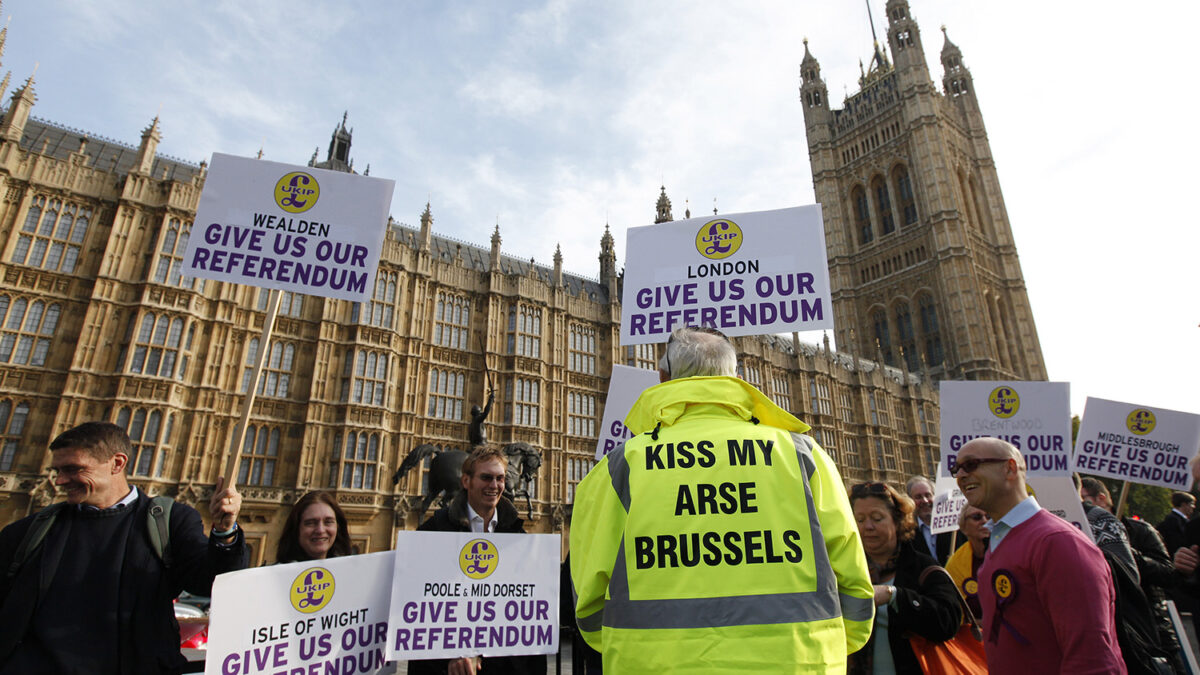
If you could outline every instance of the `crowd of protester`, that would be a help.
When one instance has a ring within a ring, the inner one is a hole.
[[[723,672],[928,673],[933,672],[1186,674],[1185,640],[1171,620],[1167,599],[1195,617],[1200,588],[1200,519],[1192,519],[1196,498],[1185,491],[1171,494],[1171,512],[1156,528],[1136,517],[1120,517],[1107,486],[1097,479],[1074,477],[1091,536],[1043,508],[1025,484],[1025,461],[1019,449],[998,438],[978,438],[964,445],[949,469],[966,501],[955,532],[933,532],[934,483],[915,475],[903,487],[879,481],[845,486],[832,459],[806,433],[809,427],[736,376],[736,355],[728,339],[716,330],[688,327],[673,332],[660,366],[660,384],[645,391],[625,421],[634,437],[606,457],[577,487],[569,555],[562,567],[564,624],[577,624],[580,660],[588,672]],[[181,591],[209,595],[215,575],[245,568],[249,554],[238,519],[242,495],[219,480],[208,505],[212,523],[207,537],[195,508],[144,494],[125,480],[131,442],[120,426],[91,421],[62,433],[50,444],[52,479],[67,499],[0,530],[0,673],[175,673],[184,666],[170,603]],[[463,465],[460,492],[419,527],[426,531],[523,533],[525,524],[504,494],[507,457],[486,443],[476,446]],[[347,518],[333,495],[319,491],[302,495],[285,519],[273,563],[323,560],[353,554]],[[546,673],[546,658],[539,656],[410,661],[409,673]],[[720,519],[703,506],[719,492],[739,531],[713,531]],[[664,446],[690,448],[686,465],[667,467],[659,454]],[[664,503],[674,512],[668,528],[662,516]]]

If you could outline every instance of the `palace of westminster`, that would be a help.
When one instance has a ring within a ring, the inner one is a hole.
[[[592,465],[612,364],[655,369],[661,345],[619,345],[621,272],[612,235],[599,229],[598,280],[563,273],[561,254],[547,267],[502,251],[498,226],[487,249],[435,233],[428,203],[415,228],[389,219],[373,297],[368,304],[284,293],[270,347],[258,344],[266,312],[266,289],[181,277],[180,266],[207,168],[157,155],[161,123],[155,117],[135,148],[34,117],[33,77],[13,92],[0,126],[0,526],[52,502],[48,441],[70,427],[87,420],[111,420],[127,429],[135,447],[128,467],[135,486],[204,508],[235,433],[257,350],[270,349],[240,456],[241,520],[257,564],[269,561],[289,505],[308,489],[329,489],[346,509],[354,544],[361,551],[389,549],[397,530],[416,528],[425,469],[391,480],[401,460],[420,443],[465,450],[470,407],[487,400],[487,370],[495,382],[496,400],[488,420],[488,437],[497,444],[524,441],[543,451],[528,530],[568,533],[574,488]],[[887,40],[840,109],[832,108],[818,62],[806,46],[800,69],[800,97],[817,200],[823,207],[838,351],[779,336],[736,338],[742,377],[806,422],[849,480],[893,480],[932,471],[938,454],[938,380],[1045,380],[1045,367],[972,77],[948,36],[941,51],[942,86],[932,82],[919,29],[905,0],[887,0]],[[309,166],[350,172],[351,135],[343,120],[333,133],[326,158]],[[655,223],[673,219],[665,187],[655,204]]]

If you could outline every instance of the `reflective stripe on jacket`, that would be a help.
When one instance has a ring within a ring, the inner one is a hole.
[[[577,487],[571,532],[571,561],[578,624],[587,642],[603,653],[605,672],[844,672],[846,656],[867,642],[874,614],[873,587],[845,488],[831,458],[803,433],[810,428],[771,402],[755,388],[735,377],[696,377],[666,382],[644,391],[625,422],[636,435],[599,463]]]

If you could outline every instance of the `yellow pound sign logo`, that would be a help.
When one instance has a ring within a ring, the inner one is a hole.
[[[1008,599],[1012,594],[1014,589],[1013,586],[1012,581],[1006,574],[998,574],[994,579],[994,589],[997,595],[1003,599]]]
[[[1153,412],[1144,408],[1134,409],[1127,417],[1126,424],[1129,431],[1139,436],[1147,434],[1154,430],[1156,423],[1156,419]]]
[[[474,579],[482,579],[491,575],[497,568],[499,561],[498,549],[490,541],[483,539],[471,540],[461,551],[459,558],[459,565],[462,572],[468,577]]]
[[[290,597],[293,607],[299,611],[307,614],[316,612],[325,607],[331,600],[335,591],[335,584],[333,574],[324,568],[316,567],[301,572],[292,583]]]
[[[989,396],[988,401],[989,410],[997,417],[1005,419],[1010,418],[1018,412],[1020,405],[1020,398],[1016,391],[1010,387],[1002,386],[993,390]]]
[[[738,225],[731,220],[723,219],[717,219],[704,224],[696,235],[696,247],[699,253],[709,259],[724,259],[734,254],[741,246],[744,239],[743,233]]]
[[[301,213],[310,209],[315,205],[319,197],[320,188],[315,178],[309,174],[302,172],[292,172],[283,176],[277,183],[274,190],[274,198],[277,204],[284,210],[290,213]]]

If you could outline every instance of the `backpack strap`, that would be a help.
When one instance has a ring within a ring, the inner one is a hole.
[[[169,546],[170,540],[170,515],[174,500],[169,497],[160,495],[152,498],[150,506],[147,511],[147,531],[153,551],[167,569],[173,564]]]
[[[46,507],[37,513],[16,550],[13,558],[6,573],[8,579],[13,579],[27,561],[39,547],[54,524],[59,513],[66,504],[62,501]]]

